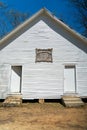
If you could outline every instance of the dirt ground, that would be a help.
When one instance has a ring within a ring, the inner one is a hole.
[[[0,130],[87,130],[87,104],[84,105],[86,106],[79,108],[66,108],[59,103],[46,103],[42,104],[36,103],[23,103],[23,106],[21,107],[0,107]]]

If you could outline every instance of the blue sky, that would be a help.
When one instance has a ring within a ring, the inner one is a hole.
[[[33,14],[42,8],[45,7],[49,10],[55,13],[56,13],[56,15],[62,14],[63,13],[67,13],[65,12],[69,11],[68,0],[1,0],[9,6],[9,8],[13,8],[17,10],[19,10],[25,12],[30,12],[28,13]]]
[[[42,8],[44,7],[48,9],[50,11],[60,19],[61,19],[69,26],[78,32],[81,33],[82,30],[80,29],[79,28],[80,25],[79,24],[76,20],[75,17],[75,13],[76,15],[77,9],[71,6],[73,5],[68,1],[70,0],[0,0],[3,2],[8,6],[8,9],[14,9],[20,11],[20,12],[29,13],[29,16],[31,16],[36,12]]]

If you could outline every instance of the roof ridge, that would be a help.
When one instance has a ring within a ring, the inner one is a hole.
[[[8,41],[6,40],[8,40],[19,31],[23,28],[30,24],[31,22],[39,16],[43,14],[47,15],[48,16],[61,26],[69,32],[73,34],[72,35],[76,36],[77,38],[81,40],[87,44],[87,38],[78,33],[74,30],[72,29],[62,21],[58,19],[55,15],[52,14],[52,12],[50,12],[47,8],[43,7],[42,9],[37,12],[33,15],[18,26],[4,37],[0,40],[0,44],[4,44],[3,43]]]

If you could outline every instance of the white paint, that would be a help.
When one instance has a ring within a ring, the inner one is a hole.
[[[33,22],[34,25],[32,26],[23,33],[18,37],[15,39],[9,44],[3,48],[0,52],[0,65],[1,63],[0,70],[0,98],[6,97],[8,93],[6,92],[10,89],[11,85],[7,83],[10,78],[9,73],[11,71],[9,66],[19,65],[22,66],[22,90],[21,92],[24,99],[37,98],[47,99],[59,98],[62,94],[63,96],[64,88],[64,65],[67,64],[74,64],[76,67],[76,87],[77,93],[84,96],[87,95],[87,54],[86,50],[87,46],[79,41],[66,30],[59,25],[58,25],[50,19],[42,16],[40,20],[36,23]],[[53,48],[53,54],[52,52],[53,59],[53,63],[35,63],[36,56],[35,51],[36,48],[44,49]],[[20,89],[16,90],[19,91],[19,90]]]
[[[11,78],[11,93],[19,93],[21,89],[21,67],[15,66],[12,67]]]
[[[72,67],[68,66],[70,67],[65,67],[64,70],[64,93],[75,93],[75,69],[76,68]]]

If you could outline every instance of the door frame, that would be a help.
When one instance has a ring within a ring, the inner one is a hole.
[[[65,76],[63,79],[63,93],[66,94],[76,94],[77,92],[77,88],[76,75],[76,65],[74,64],[64,64],[64,69],[67,67],[72,68],[74,68],[74,72],[75,84],[75,92],[65,92],[64,89],[64,82],[65,78],[64,80]],[[64,75],[64,70],[63,72]]]
[[[10,87],[10,94],[21,94],[22,90],[22,67],[23,69],[22,65],[11,65],[10,68],[10,85],[9,83]],[[12,71],[12,67],[21,67],[21,73],[20,84],[20,88],[19,92],[15,93],[17,92],[11,92],[11,81]]]

